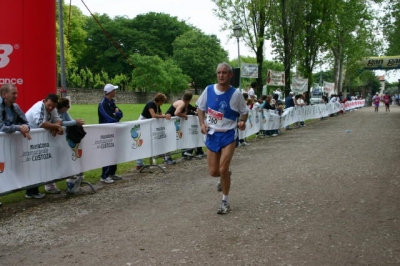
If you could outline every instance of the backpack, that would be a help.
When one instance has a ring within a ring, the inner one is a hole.
[[[70,126],[66,127],[67,138],[76,143],[80,143],[86,134],[82,126],[74,125],[75,126]]]

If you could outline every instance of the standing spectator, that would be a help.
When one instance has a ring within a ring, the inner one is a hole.
[[[196,147],[195,156],[193,157],[200,159],[206,156],[204,153],[203,149],[200,145],[200,147]],[[187,109],[187,114],[190,115],[196,115],[197,117],[197,108],[190,104],[188,104]],[[193,156],[194,149],[190,149],[183,152],[182,153],[182,157],[189,159]],[[188,156],[187,154],[193,155],[192,156]]]
[[[111,84],[105,84],[104,91],[105,95],[98,105],[98,112],[99,124],[114,123],[118,123],[123,116],[123,113],[121,109],[116,106],[114,99],[118,87]],[[116,176],[117,165],[111,165],[102,167],[102,172],[101,176],[100,181],[104,183],[109,184],[114,182],[114,180],[119,180],[123,178],[117,175]]]
[[[323,95],[321,99],[322,100],[322,104],[327,104],[329,101],[327,96],[325,95]],[[321,120],[323,120],[327,118],[328,117],[321,117]]]
[[[31,128],[41,128],[48,129],[52,135],[54,137],[58,135],[63,135],[64,131],[61,125],[62,123],[61,119],[58,114],[56,108],[58,101],[58,96],[55,94],[48,94],[46,98],[38,102],[31,107],[26,114],[27,119]],[[49,193],[58,194],[62,191],[57,188],[55,183],[45,184],[45,190]],[[26,195],[29,199],[29,195],[33,193],[35,194],[39,192],[34,190],[32,191],[27,191]]]
[[[379,96],[379,94],[377,91],[376,94],[372,99],[373,104],[375,108],[375,112],[378,112],[379,105],[381,100]]]
[[[385,105],[385,107],[386,115],[389,111],[390,113],[390,104],[391,98],[388,92],[385,92],[385,94],[382,98],[383,101]]]
[[[333,94],[332,96],[331,94],[331,100],[330,98],[329,103],[334,103],[338,101],[339,101],[339,97],[337,95]]]
[[[300,95],[296,95],[295,99],[296,98],[297,107],[298,106],[302,107],[306,105],[305,100],[304,102],[305,95],[303,94],[298,94]],[[300,121],[299,124],[301,126],[305,126],[305,122],[304,121]]]
[[[249,145],[245,140],[244,138],[240,139],[239,138],[239,142],[238,146],[245,146]],[[247,111],[249,111],[250,110],[247,105],[248,95],[247,93],[243,93],[242,95],[243,95],[244,100],[246,104]],[[251,97],[250,100],[253,100]]]
[[[198,109],[198,115],[202,133],[206,135],[205,142],[208,149],[207,157],[210,175],[214,177],[220,177],[220,184],[222,191],[222,200],[220,206],[217,211],[217,214],[226,214],[230,209],[230,205],[228,201],[228,197],[231,181],[231,172],[229,169],[231,160],[238,142],[237,129],[245,130],[248,114],[245,102],[241,93],[234,88],[230,86],[230,81],[233,75],[232,67],[226,63],[220,63],[217,68],[217,77],[218,83],[207,86],[197,101]]]
[[[279,95],[278,96],[278,99],[275,99],[281,101],[283,100],[283,96],[280,88],[276,88],[278,89],[272,93],[275,94]]]
[[[171,105],[167,111],[166,114],[169,114],[172,118],[172,116],[176,116],[184,118],[186,121],[187,119],[187,107],[191,100],[193,95],[192,94],[191,92],[185,92],[182,97],[183,98],[180,98],[172,104]]]
[[[185,92],[182,97],[173,103],[171,105],[165,114],[169,114],[171,117],[176,116],[181,117],[187,120],[188,110],[188,106],[193,96],[191,92]],[[189,159],[193,157],[193,149],[190,150],[182,152],[182,156],[185,158],[189,158]]]
[[[258,82],[252,82],[251,85],[251,87],[248,92],[248,97],[252,99],[255,99],[255,89],[256,89],[258,84],[256,83]]]
[[[12,84],[4,84],[1,86],[0,93],[0,132],[9,133],[13,133],[19,131],[21,135],[29,140],[32,138],[29,133],[30,129],[28,122],[25,115],[20,108],[18,104],[15,103],[17,99],[18,95],[18,91],[16,86]],[[37,186],[36,188],[28,189],[27,192],[26,197],[33,198],[42,198],[46,195],[39,193]]]
[[[142,120],[154,118],[164,118],[168,120],[170,120],[172,115],[168,114],[162,114],[161,106],[165,101],[166,103],[167,97],[163,94],[158,92],[155,96],[154,100],[147,103],[144,108],[138,120]],[[170,165],[177,163],[175,161],[171,159],[171,157],[169,153],[165,154],[164,155],[164,162]],[[143,159],[139,159],[137,160],[136,161],[136,170],[141,170],[144,165],[143,163]]]
[[[295,103],[293,97],[294,93],[292,92],[290,92],[288,96],[287,98],[286,96],[285,103],[285,109],[287,109],[291,107],[294,107],[295,105]],[[291,130],[290,125],[287,125],[286,128],[286,130]]]
[[[68,98],[60,98],[57,104],[57,111],[59,115],[62,120],[62,125],[66,127],[76,126],[80,126],[80,127],[85,124],[84,120],[80,119],[72,119],[68,112],[68,111],[70,107],[70,102]],[[79,173],[79,174],[70,177],[66,179],[67,187],[67,192],[70,193],[76,193],[78,190],[82,181],[83,177],[83,173]]]

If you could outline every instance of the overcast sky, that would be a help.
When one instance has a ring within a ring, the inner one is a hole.
[[[221,31],[222,22],[213,13],[213,9],[217,6],[210,0],[83,0],[86,5],[92,13],[108,14],[112,18],[116,16],[126,16],[132,19],[139,14],[145,14],[150,12],[165,13],[176,17],[180,20],[183,20],[192,25],[200,29],[206,34],[214,34],[220,39],[222,47],[228,51],[230,60],[236,59],[238,56],[237,38],[228,39],[229,32],[225,32]],[[397,81],[400,77],[400,71],[390,71],[385,74],[385,71],[376,71],[376,75],[386,75],[386,79],[390,82]],[[240,52],[241,56],[250,56],[255,57],[255,54],[245,46],[243,40],[240,43]],[[78,6],[85,15],[91,15],[81,0],[72,0],[72,5]],[[268,60],[272,60],[273,56],[271,55],[270,48],[266,46],[264,57]],[[68,4],[69,0],[64,2]],[[317,72],[319,68],[314,71]]]

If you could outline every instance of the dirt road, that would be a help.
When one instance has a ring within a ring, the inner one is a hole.
[[[66,199],[58,197],[29,205],[15,206],[14,212],[0,210],[0,265],[228,265],[400,265],[400,108],[394,105],[390,114],[374,113],[371,107],[365,108],[323,121],[317,120],[311,122],[304,128],[284,132],[280,137],[251,140],[249,146],[237,148],[232,165],[232,183],[230,197],[232,212],[226,215],[216,215],[221,196],[216,190],[216,180],[208,176],[205,160],[182,161],[176,165],[167,167],[165,175],[159,172],[141,174],[133,172],[124,176],[124,180],[105,187],[95,194],[86,191],[75,197]]]

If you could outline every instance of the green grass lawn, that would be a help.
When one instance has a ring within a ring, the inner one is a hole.
[[[85,105],[73,105],[69,111],[69,113],[73,119],[80,118],[84,120],[86,124],[98,124],[97,104],[89,104]],[[138,120],[138,119],[145,105],[146,104],[118,104],[117,106],[122,110],[124,115],[120,122],[134,121],[132,120]],[[11,203],[15,203],[24,200],[25,191],[20,191],[0,197],[0,201],[4,204]],[[99,181],[101,174],[101,169],[95,169],[90,171],[86,171],[84,180],[91,183],[95,183]],[[121,175],[128,172],[133,169],[136,165],[135,161],[118,164],[118,168],[117,173]],[[57,182],[58,188],[62,190],[66,190],[66,183],[64,180]],[[161,108],[163,112],[167,111],[171,103],[165,103]],[[39,190],[44,194],[44,188],[42,185]],[[179,158],[180,154],[178,155],[174,155],[174,158]],[[143,161],[148,164],[148,158]],[[160,164],[163,159],[157,159]],[[196,103],[192,100],[192,104]]]
[[[98,104],[88,104],[86,105],[72,105],[69,111],[68,111],[73,119],[79,118],[84,119],[86,124],[98,124],[98,114],[97,112],[98,108]],[[123,117],[120,122],[125,122],[129,121],[138,120],[139,117],[145,105],[146,104],[118,104],[117,106],[121,109],[123,113]],[[169,106],[167,104],[162,106],[162,110],[165,112]]]

